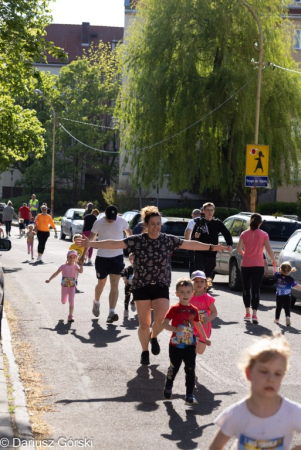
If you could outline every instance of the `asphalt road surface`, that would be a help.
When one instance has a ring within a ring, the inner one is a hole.
[[[273,323],[275,309],[274,288],[263,288],[261,295],[262,300],[258,316],[260,326],[246,325],[243,320],[244,312],[241,293],[233,293],[228,289],[226,277],[216,276],[212,293],[215,298],[219,317],[213,322],[212,345],[202,356],[198,355],[196,372],[198,379],[195,395],[199,404],[192,408],[184,405],[185,390],[184,369],[180,370],[174,385],[172,401],[166,401],[163,397],[164,380],[168,365],[168,344],[170,333],[164,330],[160,336],[161,353],[157,356],[151,355],[151,364],[147,367],[139,364],[141,350],[137,335],[137,317],[131,310],[129,319],[123,319],[124,288],[121,280],[117,311],[120,320],[115,324],[107,325],[106,320],[108,313],[108,286],[101,297],[100,318],[96,319],[91,312],[94,295],[95,278],[94,267],[84,267],[84,272],[79,278],[79,289],[84,292],[75,296],[74,324],[67,325],[68,306],[60,304],[60,276],[47,285],[44,281],[65,261],[70,242],[57,240],[52,235],[48,240],[44,257],[45,264],[38,265],[28,260],[25,238],[18,239],[18,231],[16,227],[12,232],[12,251],[2,254],[1,261],[5,271],[6,301],[11,303],[19,319],[19,325],[25,341],[31,343],[34,353],[36,370],[43,375],[44,384],[50,386],[54,411],[45,414],[44,419],[52,428],[53,449],[63,448],[69,439],[69,448],[120,449],[207,449],[217,429],[213,422],[214,418],[227,406],[247,395],[248,385],[236,365],[241,350],[252,342],[253,338],[280,328]],[[301,403],[301,374],[300,353],[301,303],[292,311],[292,327],[280,326],[293,348],[290,368],[282,387],[282,394]],[[176,303],[175,284],[178,277],[188,275],[187,269],[177,265],[173,270],[171,293],[171,303]],[[294,439],[294,444],[301,444],[301,436]]]

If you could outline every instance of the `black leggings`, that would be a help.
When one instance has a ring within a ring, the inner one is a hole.
[[[259,293],[262,281],[264,274],[264,267],[255,266],[253,267],[241,267],[241,271],[243,288],[243,299],[245,307],[249,309],[251,305],[253,310],[257,310],[259,305]],[[251,298],[251,290],[252,292],[252,301]]]
[[[284,308],[286,317],[290,317],[290,312],[291,296],[289,295],[276,295],[276,304],[275,319],[279,320],[282,308],[283,309]]]
[[[128,306],[129,304],[132,291],[132,286],[131,284],[127,284],[126,286],[125,284],[125,303],[124,301],[125,310],[128,310]]]
[[[12,221],[4,221],[6,230],[6,235],[10,234],[11,232],[11,225]]]
[[[41,231],[37,231],[38,247],[38,252],[39,254],[43,254],[45,249],[45,247],[47,240],[49,237],[50,233],[48,232]]]
[[[214,277],[214,269],[216,265],[216,254],[213,253],[213,256],[203,255],[204,252],[200,251],[195,251],[195,259],[194,270],[199,270],[204,271],[205,274],[207,278],[209,278],[213,279]]]
[[[186,381],[186,395],[191,395],[193,392],[195,381],[195,370],[196,352],[196,348],[193,344],[184,348],[178,348],[169,344],[170,367],[168,369],[166,380],[166,386],[172,388],[174,380],[176,376],[183,360],[185,365]]]

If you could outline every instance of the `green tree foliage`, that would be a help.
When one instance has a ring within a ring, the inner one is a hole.
[[[4,172],[10,165],[17,165],[29,157],[38,158],[42,156],[45,150],[43,135],[45,131],[36,117],[35,112],[21,103],[21,98],[33,87],[33,78],[39,78],[39,73],[34,70],[32,64],[35,61],[45,60],[46,51],[59,57],[65,56],[63,51],[55,47],[44,39],[45,32],[44,28],[50,21],[51,17],[47,8],[48,1],[44,0],[0,0],[0,118],[1,122],[0,133],[0,170]]]
[[[122,147],[126,152],[126,160],[131,160],[138,181],[147,186],[164,183],[164,174],[169,173],[169,188],[175,192],[191,188],[198,179],[198,191],[219,189],[221,197],[235,193],[247,208],[249,191],[244,189],[245,157],[246,144],[254,142],[257,77],[231,100],[218,108],[257,74],[257,66],[251,63],[258,60],[259,31],[256,22],[241,1],[225,0],[221,1],[203,0],[139,0],[137,17],[130,29],[124,55],[124,70],[125,82],[119,100],[117,113],[119,117]],[[301,116],[301,83],[300,76],[267,66],[263,71],[259,139],[259,143],[270,145],[270,181],[278,185],[295,181],[290,167],[297,167],[301,138],[298,127]],[[262,25],[264,38],[264,60],[289,68],[297,67],[291,55],[293,28],[285,18],[286,12],[284,0],[248,0],[250,5],[258,16]],[[139,150],[173,136],[177,136],[157,146]],[[189,127],[203,117],[195,126]]]
[[[83,187],[88,186],[91,191],[83,194],[91,198],[101,197],[100,183],[109,185],[117,176],[118,168],[119,145],[117,141],[116,130],[112,128],[112,118],[116,100],[121,84],[119,57],[119,48],[112,52],[110,46],[101,43],[96,47],[92,48],[82,57],[62,69],[59,77],[41,74],[41,82],[38,86],[45,96],[32,99],[39,118],[47,130],[45,137],[48,144],[47,154],[39,161],[31,161],[26,169],[23,181],[23,185],[35,185],[36,181],[44,171],[44,188],[49,187],[50,179],[52,148],[52,118],[49,117],[51,109],[45,98],[51,102],[56,112],[55,174],[55,180],[56,189],[64,188],[69,190],[70,199],[75,205],[83,193]],[[106,150],[113,153],[106,153],[91,149],[81,144],[78,140],[98,150]],[[61,127],[63,126],[70,134]]]

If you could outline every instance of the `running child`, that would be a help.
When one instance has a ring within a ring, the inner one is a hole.
[[[78,259],[76,262],[78,263],[78,261],[81,257],[83,255],[84,249],[84,248],[79,246],[75,243],[75,239],[81,239],[82,237],[82,235],[78,233],[73,236],[73,243],[70,245],[69,250],[74,250],[76,251],[78,255]],[[78,279],[76,280],[75,293],[81,293],[81,292],[78,288]]]
[[[132,291],[132,281],[134,270],[133,263],[134,265],[134,255],[135,254],[131,253],[129,255],[129,259],[130,265],[128,266],[122,271],[121,276],[123,278],[125,285],[125,291],[124,312],[124,318],[128,318],[129,316],[129,311],[128,311],[130,299]],[[131,306],[132,312],[136,310],[135,302],[133,299],[131,302]]]
[[[286,327],[291,325],[290,313],[291,295],[291,288],[294,287],[298,290],[301,290],[301,285],[297,284],[293,277],[290,276],[290,273],[296,271],[296,268],[292,267],[289,261],[285,261],[279,266],[279,271],[274,274],[277,283],[276,294],[276,305],[275,318],[274,322],[278,324],[280,318],[281,310],[284,309],[286,318]]]
[[[209,339],[211,335],[212,326],[211,322],[217,317],[217,310],[214,304],[215,299],[207,293],[207,281],[206,276],[204,272],[199,270],[192,273],[191,278],[193,282],[193,296],[190,303],[198,308],[199,318],[205,332],[207,338]],[[202,335],[197,330],[196,326],[194,326],[194,335],[196,336],[197,342],[196,350],[197,354],[203,354],[206,348],[206,344],[203,339]]]
[[[259,449],[290,450],[294,432],[301,432],[301,405],[281,396],[279,391],[288,366],[288,361],[291,351],[290,345],[283,335],[279,332],[269,336],[264,336],[246,350],[240,362],[240,367],[250,384],[250,393],[248,397],[226,408],[217,418],[215,422],[220,428],[211,445],[209,450],[222,450],[231,437],[236,437],[235,445],[230,449],[236,450]],[[293,450],[301,450],[301,446],[297,445]]]
[[[28,224],[28,230],[26,234],[25,235],[27,242],[28,255],[32,254],[31,255],[31,259],[33,260],[34,258],[33,254],[34,240],[36,233],[34,230],[34,225],[30,224],[29,226]]]
[[[76,284],[77,274],[83,272],[83,266],[77,264],[78,256],[76,250],[72,250],[67,252],[67,262],[59,267],[59,269],[45,282],[48,283],[54,278],[62,271],[62,275],[61,286],[62,286],[61,293],[61,301],[64,305],[69,299],[69,310],[68,321],[69,323],[74,322],[73,316],[74,306],[75,288]]]
[[[193,332],[194,324],[206,344],[210,346],[211,342],[206,337],[205,333],[199,319],[198,309],[190,303],[193,292],[193,286],[190,279],[180,278],[176,284],[176,294],[180,301],[171,307],[166,314],[162,324],[163,328],[172,332],[169,345],[170,366],[167,373],[164,394],[165,399],[171,399],[174,380],[181,365],[184,360],[186,377],[186,393],[185,404],[191,406],[198,403],[193,394],[195,379],[196,342]]]
[[[21,237],[25,235],[25,226],[24,219],[20,218],[19,221],[19,236]]]

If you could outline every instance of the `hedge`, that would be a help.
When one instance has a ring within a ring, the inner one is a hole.
[[[257,212],[263,215],[274,215],[277,213],[280,215],[299,215],[298,212],[298,206],[297,202],[267,202],[269,203],[264,203],[257,206]]]

